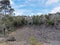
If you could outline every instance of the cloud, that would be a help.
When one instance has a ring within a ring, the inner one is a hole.
[[[20,9],[16,9],[15,12],[16,15],[23,15],[25,12],[25,10]]]
[[[31,14],[32,12],[32,10],[22,9],[16,9],[15,12],[16,15],[26,15],[26,16]]]
[[[46,5],[49,5],[59,2],[60,0],[47,0]]]
[[[25,6],[29,6],[33,7],[37,5],[34,3],[32,3],[36,1],[34,0],[28,0],[24,2],[24,3]]]
[[[15,13],[17,17],[17,15],[22,15],[29,16],[27,15],[31,16],[36,15],[41,15],[43,13],[38,12],[34,13],[33,10],[21,9],[16,9]]]
[[[37,15],[41,15],[43,13],[38,12],[40,13],[37,13]]]
[[[43,14],[42,13],[38,12],[36,13],[34,13],[30,12],[32,13],[28,16],[39,15]]]
[[[11,0],[10,0],[10,4],[13,5],[15,3]]]
[[[29,16],[31,16],[35,15],[35,14],[31,12]]]
[[[31,15],[32,16],[32,15],[41,15],[42,13],[45,14],[50,12],[50,13],[54,13],[60,10],[60,6],[59,7],[56,7],[58,5],[56,4],[55,8],[53,8],[54,6],[48,7],[46,8],[46,5],[48,5],[49,6],[53,4],[58,3],[60,0],[10,0],[12,7],[15,9],[15,13],[16,15]],[[52,9],[51,11],[50,9]],[[45,5],[45,4],[47,4]],[[59,4],[60,4],[60,3]],[[53,9],[52,8],[53,8]]]
[[[28,5],[26,6],[37,7],[38,5],[38,7],[42,5],[45,1],[46,0],[25,0],[24,4]]]
[[[17,1],[16,3],[13,1],[15,0],[10,0],[10,2],[12,6],[12,7],[16,9],[16,8],[20,8],[30,6],[35,6],[35,4],[31,4],[30,2],[31,0],[24,1],[23,4],[17,4],[19,5],[15,4],[18,3]],[[20,0],[16,0],[19,1],[20,3]]]
[[[36,15],[33,13],[31,13],[31,15]]]
[[[58,7],[56,7],[51,10],[50,13],[53,13],[60,12],[60,6]]]
[[[24,4],[23,5],[19,5],[19,8],[27,6]],[[18,6],[17,5],[17,7],[18,7]]]
[[[15,11],[15,16],[19,15],[23,15],[24,11],[20,11],[19,9],[19,11]]]

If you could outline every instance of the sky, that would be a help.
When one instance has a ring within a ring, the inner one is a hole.
[[[15,11],[14,11],[16,15],[24,15],[28,16],[37,15],[45,14],[52,13],[60,12],[60,0],[10,0],[10,1],[12,8],[14,8]]]

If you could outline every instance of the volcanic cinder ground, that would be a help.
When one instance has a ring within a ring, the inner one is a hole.
[[[51,26],[46,27],[45,25],[38,26],[32,25],[34,26],[26,26],[20,27],[15,31],[10,34],[10,36],[14,36],[16,39],[16,41],[14,42],[8,42],[9,45],[28,45],[30,41],[30,37],[34,37],[35,39],[36,44],[38,42],[42,42],[43,44],[44,45],[60,45],[60,29],[55,29],[55,27],[49,27]]]

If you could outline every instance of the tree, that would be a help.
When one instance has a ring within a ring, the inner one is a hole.
[[[45,15],[46,20],[47,20],[51,19],[49,17],[49,15]]]
[[[42,20],[43,16],[42,15],[40,16],[34,16],[32,17],[33,23],[34,24],[38,25],[42,24],[43,21]]]
[[[11,7],[9,11],[10,15],[13,15],[13,12],[16,11],[12,8]]]
[[[3,15],[6,15],[9,14],[7,15],[11,14],[12,10],[13,10],[10,4],[10,0],[0,0],[0,13],[1,11]],[[4,18],[3,23],[5,26],[4,30],[3,28],[5,34],[5,29],[6,29],[8,24],[10,24],[12,23],[8,21],[11,21],[7,19],[9,18],[5,17],[2,18],[3,20]]]
[[[7,12],[9,14],[8,12],[12,13],[11,12],[12,8],[11,9],[10,0],[1,0],[0,3],[0,12],[1,10],[4,14],[5,16]]]

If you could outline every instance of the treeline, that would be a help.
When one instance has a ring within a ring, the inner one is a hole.
[[[52,25],[54,23],[52,19],[51,21],[48,16],[48,15],[35,16],[30,17],[28,16],[13,16],[5,15],[2,19],[2,23],[6,23],[4,24],[9,27],[10,26],[19,27],[17,26],[28,25],[37,25],[46,24],[49,23],[47,24]]]
[[[52,19],[51,18],[52,15],[51,14],[47,15],[42,15],[38,16],[40,15],[32,16],[19,16],[7,15],[3,15],[1,19],[0,20],[0,29],[1,31],[1,26],[3,30],[4,28],[10,31],[11,30],[12,32],[15,28],[26,25],[42,25],[43,24],[47,26],[54,26],[55,24],[55,22],[57,18],[55,19],[56,18]],[[60,19],[60,18],[59,17],[59,19]]]
[[[25,25],[39,25],[43,24],[54,25],[54,24],[53,20],[50,20],[48,16],[48,15],[35,16],[30,17],[28,16],[14,16],[6,15],[1,19],[0,23],[2,24],[6,24],[5,25],[8,30],[10,27],[17,27]]]
[[[51,19],[49,15],[44,15],[38,16],[40,15],[34,16],[29,17],[31,16],[15,16],[5,15],[1,20],[1,21],[4,25],[4,22],[7,27],[12,26],[16,27],[24,25],[39,25],[43,24],[54,25],[54,20],[56,19],[52,20]]]

